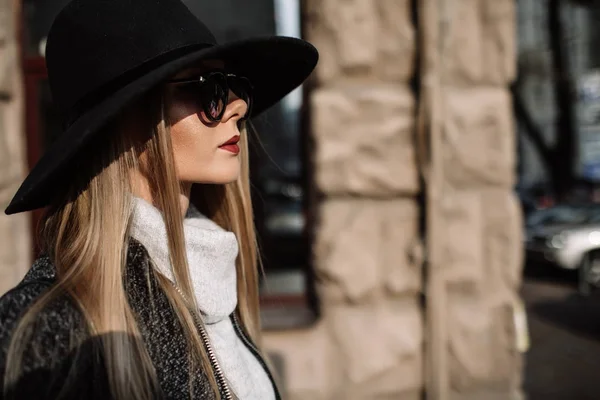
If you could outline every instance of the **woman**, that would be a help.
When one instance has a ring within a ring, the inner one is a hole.
[[[248,117],[264,111],[304,81],[315,67],[318,55],[313,46],[298,39],[276,37],[217,44],[211,32],[178,0],[74,0],[61,11],[50,30],[46,52],[48,74],[54,101],[63,113],[66,128],[29,174],[7,208],[7,215],[48,206],[41,228],[42,253],[21,283],[0,299],[0,359],[3,398],[32,399],[58,398],[175,399],[272,399],[281,398],[260,350],[257,257],[248,175]]]

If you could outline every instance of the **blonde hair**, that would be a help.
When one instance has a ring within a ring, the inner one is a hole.
[[[116,399],[149,399],[158,387],[156,373],[141,339],[135,316],[128,302],[123,282],[126,274],[129,223],[131,216],[132,171],[140,171],[140,154],[146,152],[148,173],[155,203],[164,213],[171,260],[177,284],[185,296],[178,294],[171,282],[157,272],[153,272],[174,310],[190,347],[190,392],[194,376],[192,371],[203,368],[216,395],[220,399],[215,378],[195,323],[202,323],[191,310],[197,310],[191,286],[184,242],[181,207],[179,201],[180,188],[176,175],[168,123],[165,119],[162,95],[157,91],[145,99],[155,110],[155,121],[147,127],[153,132],[144,143],[136,143],[131,135],[119,134],[116,123],[105,130],[100,148],[86,154],[86,162],[96,174],[90,179],[80,175],[44,217],[41,234],[42,246],[56,268],[57,282],[29,308],[15,329],[8,354],[4,388],[6,393],[18,380],[22,371],[24,354],[33,336],[33,326],[43,309],[61,296],[68,295],[83,314],[90,337],[100,337],[111,393]],[[237,312],[243,327],[259,347],[260,340],[258,285],[258,256],[250,195],[247,127],[243,125],[241,139],[241,173],[236,182],[224,185],[195,185],[191,198],[198,208],[222,227],[235,233],[240,245],[240,252],[236,261],[239,302]],[[74,338],[70,346],[75,349],[82,339]],[[89,176],[90,168],[85,168]]]

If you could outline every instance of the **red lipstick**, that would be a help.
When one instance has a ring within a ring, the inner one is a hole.
[[[226,142],[218,147],[222,149],[230,152],[236,154],[238,154],[240,151],[238,144],[240,137],[239,135],[235,135]]]

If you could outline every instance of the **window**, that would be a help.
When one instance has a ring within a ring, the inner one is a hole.
[[[580,188],[571,194],[575,198],[590,199],[589,189],[599,187],[600,180],[600,58],[596,49],[600,43],[600,31],[597,27],[597,19],[600,15],[600,8],[597,3],[588,1],[548,2],[539,2],[535,0],[522,0],[517,2],[518,46],[518,79],[514,88],[517,120],[519,124],[519,185],[531,191],[541,184],[560,191],[556,184],[566,180],[560,175],[567,171],[572,172]],[[554,154],[560,165],[550,168],[550,153]]]
[[[253,121],[260,140],[251,141],[251,169],[255,217],[266,275],[261,285],[261,300],[265,314],[264,325],[274,327],[304,324],[313,320],[313,313],[307,305],[314,296],[306,294],[313,293],[306,278],[311,255],[307,219],[307,178],[302,128],[303,93],[301,87],[278,104]],[[25,74],[28,151],[29,165],[33,166],[46,146],[61,130],[61,124],[52,105],[45,72],[44,54],[45,38],[53,20],[67,0],[46,2],[23,0],[24,35],[23,40],[24,70]],[[184,0],[187,6],[207,24],[220,42],[235,40],[251,36],[264,36],[277,33],[288,36],[300,36],[300,0],[222,0],[218,1]],[[41,213],[37,210],[33,215],[32,222],[35,229]]]
[[[251,158],[253,196],[257,227],[266,276],[261,285],[262,301],[266,313],[265,326],[295,325],[309,322],[314,316],[307,308],[308,298],[315,297],[306,294],[313,292],[307,279],[311,257],[307,218],[308,214],[307,177],[302,126],[303,92],[302,87],[289,95],[281,102],[253,121],[261,143],[253,143]],[[194,0],[184,0],[190,9],[204,20],[220,42],[241,39],[251,36],[280,35],[300,37],[301,31],[300,0],[222,0],[218,2]]]

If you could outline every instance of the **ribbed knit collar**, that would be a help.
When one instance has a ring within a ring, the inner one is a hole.
[[[235,261],[238,254],[238,244],[234,233],[226,231],[198,211],[191,203],[184,220],[184,229],[185,243],[192,284],[198,306],[205,323],[210,324],[218,322],[226,318],[234,311],[237,304],[236,272]],[[146,201],[138,197],[133,197],[134,204],[130,235],[146,248],[151,259],[159,271],[171,281],[175,282],[173,271],[170,262],[165,223],[161,211]]]

